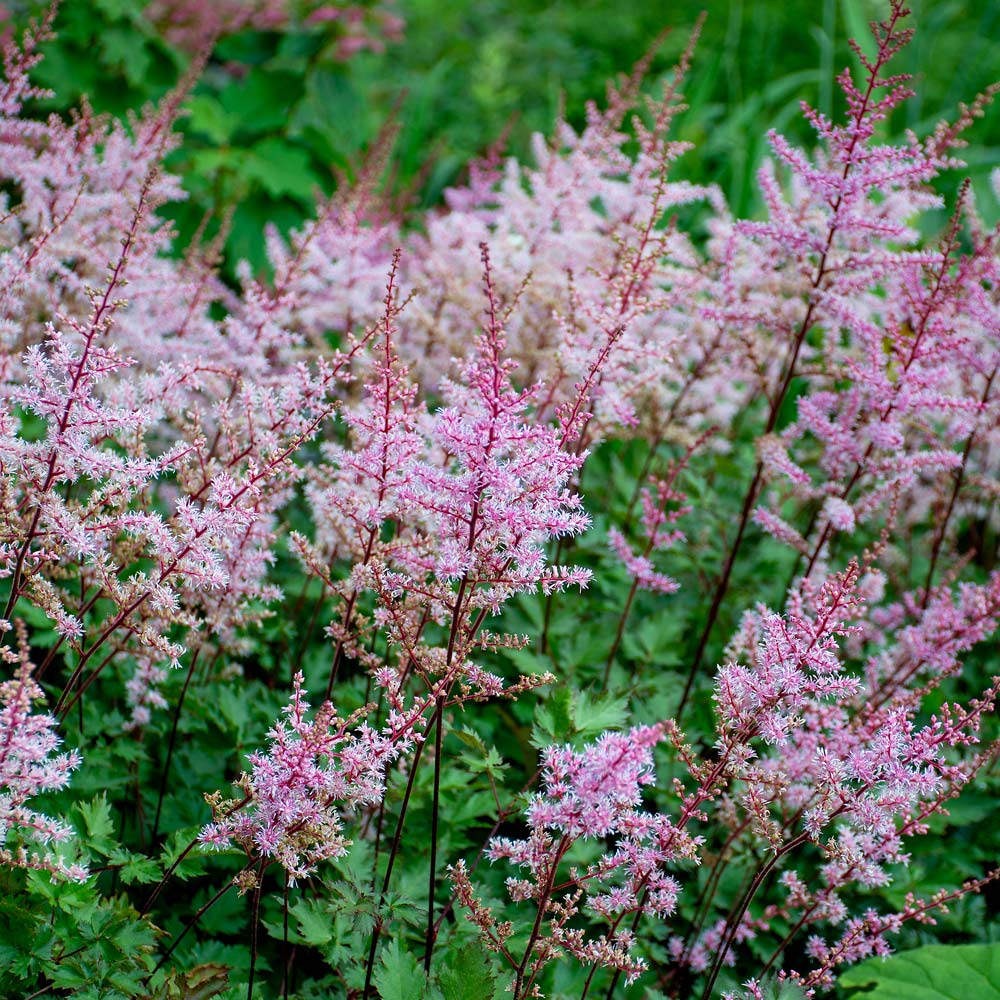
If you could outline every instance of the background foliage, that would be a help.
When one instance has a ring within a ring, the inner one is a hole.
[[[586,101],[601,97],[606,80],[631,67],[667,28],[646,83],[651,91],[676,60],[701,12],[707,15],[686,93],[690,111],[680,119],[676,137],[696,143],[698,154],[683,168],[692,182],[718,182],[737,216],[752,215],[758,206],[754,173],[766,151],[766,131],[774,127],[796,141],[811,141],[798,104],[806,98],[825,113],[841,111],[833,76],[851,61],[848,38],[868,38],[866,23],[882,9],[877,0],[758,2],[709,0],[665,6],[655,0],[567,2],[403,0],[390,8],[405,20],[405,41],[339,60],[329,26],[299,27],[279,33],[247,32],[222,40],[196,86],[182,130],[184,145],[168,162],[192,196],[186,207],[174,210],[184,244],[210,212],[214,220],[236,207],[226,248],[230,261],[245,259],[264,266],[260,232],[269,220],[287,231],[310,215],[315,190],[332,191],[337,170],[348,174],[391,119],[398,125],[388,182],[412,207],[433,207],[470,161],[507,134],[509,151],[523,158],[533,132],[548,132],[561,106],[574,126],[581,123]],[[189,65],[190,57],[170,47],[143,15],[144,0],[67,0],[61,8],[58,38],[48,46],[37,77],[58,94],[50,105],[65,113],[86,96],[97,110],[119,115],[163,96]],[[909,128],[922,133],[996,79],[995,39],[1000,36],[1000,8],[990,0],[915,0],[911,5],[918,34],[899,59],[899,71],[913,73],[918,94],[891,122],[894,136]],[[989,171],[1000,162],[1000,123],[993,115],[978,127],[968,169],[978,190],[986,192]],[[23,18],[27,4],[15,0],[7,5]]]

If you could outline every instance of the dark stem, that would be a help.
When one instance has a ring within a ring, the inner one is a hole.
[[[808,835],[803,833],[777,851],[758,871],[743,896],[736,910],[730,915],[725,936],[716,954],[711,971],[702,994],[702,1000],[710,1000],[713,988],[738,931],[743,918],[755,894],[783,856],[808,839]]]
[[[184,849],[167,870],[139,912],[140,917],[144,916],[149,913],[153,905],[165,886],[167,882],[179,866],[193,849],[197,846],[198,839],[194,838]]]
[[[564,833],[551,859],[551,867],[547,875],[545,888],[538,898],[538,907],[532,930],[521,961],[517,969],[513,992],[514,1000],[522,1000],[522,988],[524,984],[524,978],[530,959],[532,951],[541,931],[541,927],[549,904],[559,865],[568,846],[568,838]]]
[[[292,677],[299,671],[307,647],[311,638],[321,609],[326,599],[326,594],[321,592],[312,612],[301,641],[297,645],[297,649],[290,673]],[[330,697],[329,691],[326,698]]]
[[[263,861],[258,867],[256,884],[253,890],[253,898],[251,910],[250,949],[250,962],[248,978],[247,1000],[253,1000],[253,991],[258,944],[258,930],[263,868]]]
[[[556,593],[554,589],[546,596],[543,627],[539,647],[540,653],[544,655],[549,652],[549,633]],[[554,556],[553,563],[557,565],[561,563],[566,544],[565,536],[561,536],[557,543]]]
[[[438,695],[436,710],[435,751],[429,875],[427,917],[424,963],[425,972],[429,974],[436,935],[434,921],[434,898],[436,882],[436,867],[439,827],[440,784],[442,756],[444,700],[444,695]]]
[[[185,859],[198,844],[199,840],[196,835],[187,845],[167,870],[140,911],[139,916],[144,916],[149,913],[154,903],[170,878]],[[225,816],[230,816],[250,802],[250,795],[246,797],[224,813]]]
[[[614,972],[607,994],[607,1000],[613,1000],[614,994],[622,972],[617,968]],[[632,922],[631,929],[632,934],[634,935],[641,920],[643,912],[641,906],[636,912]],[[595,962],[589,974],[581,1000],[586,1000],[592,977],[595,973],[597,966]]]
[[[606,661],[603,679],[603,688],[607,688],[609,682],[610,674],[617,652],[620,646],[638,587],[638,579],[634,578],[620,618],[614,640]]]
[[[926,609],[930,595],[937,563],[940,555],[949,522],[953,514],[957,500],[964,482],[968,460],[974,444],[975,430],[967,438],[963,451],[961,463],[955,474],[953,487],[945,514],[936,530],[932,552],[922,600],[922,608]],[[1000,368],[995,367],[988,377],[982,396],[981,405],[986,406],[993,382]]]
[[[153,975],[163,966],[186,935],[197,923],[210,907],[220,900],[233,885],[233,881],[229,881],[206,903],[202,906],[194,916],[186,925],[161,958],[153,970]]]
[[[817,295],[827,271],[829,257],[837,233],[840,227],[839,214],[844,196],[841,191],[831,205],[832,216],[824,246],[811,281],[810,298],[808,306],[796,333],[779,387],[772,400],[763,435],[774,432],[781,408],[793,380],[799,355],[808,332],[812,325],[818,302]],[[763,475],[763,462],[758,462],[754,477],[745,497],[737,537],[727,556],[726,564],[714,595],[708,619],[699,641],[696,654],[692,662],[676,719],[679,724],[723,599],[727,591],[733,566],[752,510]],[[868,84],[860,105],[853,111],[852,118],[857,125],[868,115],[872,95],[879,84],[881,67],[891,55],[889,41],[896,23],[901,14],[895,7],[891,21],[874,63],[869,68]],[[845,153],[841,180],[846,181],[850,175],[859,135],[856,130]]]
[[[283,987],[283,1000],[288,1000],[290,989],[290,977],[292,962],[292,958],[289,948],[289,877],[286,870],[284,882],[283,899],[283,952],[284,964]]]
[[[731,575],[756,498],[763,474],[763,464],[757,463],[754,477],[745,496],[736,538],[729,548],[721,577],[713,595],[712,602],[691,663],[685,685],[675,717],[679,725],[697,674],[702,664],[702,660],[723,601],[727,593]]]
[[[405,817],[413,788],[418,766],[426,740],[418,744],[414,753],[399,816],[397,820],[389,855],[386,871],[379,896],[378,910],[383,906],[395,861],[398,854]],[[366,974],[362,997],[366,1000],[370,997],[375,958],[381,931],[381,914],[377,913],[371,939],[366,968]]]
[[[193,676],[200,652],[200,647],[192,655],[190,665],[176,705],[164,766],[162,771],[156,811],[151,835],[151,839],[154,844],[157,840],[160,819],[179,726],[179,721],[186,693]]]

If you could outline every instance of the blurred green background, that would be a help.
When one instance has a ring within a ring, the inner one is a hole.
[[[527,0],[399,0],[387,8],[405,19],[404,38],[380,53],[365,51],[344,62],[335,56],[337,22],[310,27],[301,21],[280,33],[246,31],[220,41],[190,100],[182,147],[169,162],[182,176],[192,199],[173,212],[184,242],[208,213],[217,219],[236,205],[227,247],[228,261],[243,257],[262,267],[261,226],[270,219],[286,230],[310,213],[316,189],[333,190],[333,169],[350,174],[395,109],[399,128],[386,184],[415,208],[434,206],[471,157],[479,155],[509,126],[509,152],[524,156],[532,131],[548,132],[563,102],[570,122],[580,124],[587,99],[602,98],[606,79],[631,67],[664,27],[673,29],[653,62],[647,85],[653,89],[685,45],[700,11],[707,16],[686,92],[690,109],[679,122],[677,135],[698,146],[678,165],[679,176],[719,183],[735,211],[748,216],[758,209],[753,172],[766,151],[766,130],[775,127],[807,145],[811,137],[798,109],[803,98],[827,112],[839,110],[835,74],[854,61],[846,42],[852,35],[870,43],[867,21],[886,12],[887,4],[873,0],[722,0],[664,3],[654,0],[582,0],[549,4]],[[87,94],[97,110],[118,114],[161,96],[181,75],[189,57],[169,46],[144,16],[145,0],[64,0],[57,22],[58,35],[37,75],[58,94],[49,107],[65,112]],[[910,22],[917,35],[896,66],[914,75],[917,95],[889,124],[894,135],[910,127],[922,134],[1000,76],[1000,4],[993,0],[913,0]],[[993,110],[976,127],[966,156],[985,215],[998,216],[987,178],[1000,161],[1000,116]],[[6,0],[15,20],[24,20],[32,5],[24,0]]]

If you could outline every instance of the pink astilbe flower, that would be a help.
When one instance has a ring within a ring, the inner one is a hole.
[[[289,17],[288,0],[217,0],[209,5],[193,0],[151,0],[144,9],[145,16],[160,28],[171,43],[185,49],[195,51],[225,35],[249,28],[257,30],[274,30],[285,24]]]
[[[24,120],[21,106],[35,94],[26,78],[49,27],[45,21],[18,45],[6,44],[2,172],[18,200],[0,228],[0,265],[5,277],[0,305],[0,372],[6,404],[0,414],[0,456],[4,499],[0,524],[0,563],[10,580],[7,615],[18,600],[29,599],[49,617],[64,642],[82,653],[56,710],[65,710],[109,663],[140,664],[128,692],[140,725],[163,700],[137,689],[184,655],[183,637],[237,654],[246,649],[247,629],[265,617],[280,591],[268,579],[281,506],[289,500],[302,473],[293,458],[333,414],[365,339],[346,334],[344,350],[314,355],[300,324],[290,324],[288,304],[296,267],[286,266],[274,288],[246,278],[237,296],[214,277],[211,252],[179,263],[167,259],[172,233],[155,215],[160,203],[182,196],[178,182],[158,168],[174,140],[170,129],[190,79],[127,129],[83,112],[70,122]],[[82,591],[62,585],[72,566],[79,573]],[[95,622],[92,610],[109,600],[115,610]],[[221,303],[228,313],[220,322],[210,312]],[[38,418],[45,428],[41,434],[28,421]]]
[[[681,967],[686,967],[696,973],[702,973],[710,968],[730,928],[728,920],[720,917],[714,924],[703,931],[693,943],[687,944],[681,936],[670,937],[669,946],[672,959]],[[771,929],[769,919],[754,916],[747,912],[742,918],[733,937],[733,942],[739,944],[756,940]],[[730,948],[723,960],[724,965],[731,968],[737,964],[737,953]]]
[[[951,660],[993,631],[996,606],[989,587],[957,603],[939,596],[940,605],[927,619],[947,647],[939,661],[922,662],[929,651],[911,641],[915,659],[902,641],[897,652],[888,633],[882,635],[885,666],[900,664],[895,684],[866,691],[860,679],[845,670],[840,641],[858,633],[866,614],[859,588],[860,571],[854,564],[819,587],[807,578],[791,596],[788,614],[780,616],[762,610],[749,616],[729,652],[745,662],[721,669],[716,694],[720,723],[719,764],[692,764],[693,776],[702,783],[723,764],[728,775],[719,800],[732,845],[746,832],[765,839],[773,852],[761,871],[780,872],[786,901],[767,905],[762,916],[788,921],[794,928],[775,950],[766,968],[775,966],[791,936],[804,928],[823,925],[842,926],[851,919],[850,889],[887,886],[896,866],[908,864],[905,840],[928,832],[927,822],[971,782],[995,750],[976,751],[980,728],[995,704],[998,680],[966,706],[946,704],[926,722],[919,721],[924,694],[952,670]],[[710,975],[714,981],[750,915],[745,909],[728,918],[723,939],[714,948]],[[681,964],[702,963],[704,934],[672,945]],[[794,860],[819,849],[819,868],[796,868]],[[763,737],[764,746],[751,746],[756,737]]]
[[[126,725],[127,729],[140,729],[151,721],[154,710],[167,708],[167,702],[160,688],[167,679],[167,671],[164,666],[156,663],[149,657],[140,655],[137,659],[136,669],[126,683],[126,697],[131,710],[131,717]]]
[[[142,231],[130,240],[132,306],[128,318],[119,316],[119,345],[125,355],[134,354],[154,364],[168,356],[163,343],[184,332],[186,349],[202,348],[217,337],[196,306],[204,283],[166,257],[173,231],[153,214],[164,202],[184,199],[179,179],[160,169],[162,160],[177,142],[172,126],[191,81],[187,79],[158,105],[131,117],[128,123],[97,117],[85,104],[67,123],[55,114],[40,122],[24,115],[24,103],[42,94],[28,80],[28,71],[39,61],[38,46],[49,36],[50,18],[26,32],[19,46],[10,38],[4,44],[4,78],[0,86],[0,174],[6,191],[0,198],[0,378],[20,380],[19,362],[26,349],[44,339],[46,323],[64,326],[66,318],[83,321],[91,311],[90,290],[104,285],[104,267],[118,256],[120,239],[130,230],[137,203],[145,206]]]
[[[722,752],[734,764],[740,757],[750,760],[744,740],[749,736],[761,736],[769,745],[785,746],[793,727],[799,724],[802,712],[809,703],[848,698],[859,689],[858,680],[846,674],[840,661],[838,640],[856,629],[853,621],[860,613],[861,603],[855,592],[858,572],[854,565],[845,574],[831,578],[817,589],[805,581],[801,592],[793,596],[785,616],[763,611],[756,619],[757,645],[747,663],[731,662],[719,669],[715,697]]]
[[[543,790],[528,807],[529,838],[495,838],[488,854],[518,863],[527,874],[507,881],[514,901],[536,901],[540,916],[523,961],[509,951],[510,925],[502,922],[479,900],[464,866],[453,872],[457,895],[488,944],[508,960],[515,972],[515,995],[528,995],[542,966],[567,951],[596,969],[605,965],[630,977],[642,970],[631,955],[632,935],[619,936],[620,917],[645,909],[645,891],[660,875],[669,882],[663,914],[670,912],[680,886],[661,866],[696,859],[701,841],[686,830],[691,820],[708,821],[712,811],[730,833],[709,878],[717,878],[737,856],[740,842],[771,846],[753,883],[759,888],[773,872],[786,890],[784,900],[749,910],[752,893],[729,916],[670,939],[675,966],[705,973],[712,985],[723,966],[735,963],[734,947],[767,934],[775,923],[794,928],[775,950],[766,968],[776,966],[789,939],[801,929],[811,928],[821,969],[830,965],[815,928],[879,927],[854,950],[843,949],[844,962],[888,947],[883,936],[908,919],[907,912],[860,919],[851,915],[850,891],[888,885],[895,868],[909,861],[905,840],[926,833],[929,818],[942,812],[992,758],[995,748],[975,749],[983,722],[993,711],[1000,679],[965,706],[946,704],[926,721],[921,719],[922,694],[952,670],[952,660],[995,629],[996,587],[964,588],[959,602],[940,593],[927,606],[927,623],[945,647],[939,660],[923,662],[932,652],[913,635],[894,653],[888,627],[882,637],[886,667],[899,663],[895,686],[867,698],[863,681],[846,667],[843,648],[867,630],[865,596],[879,594],[870,579],[875,571],[853,564],[822,583],[804,578],[781,616],[763,609],[748,615],[718,675],[716,689],[717,745],[707,761],[683,744],[673,726],[658,727],[659,738],[668,734],[693,783],[675,783],[682,807],[677,819],[636,811],[642,770],[629,769],[646,752],[608,737],[582,753],[552,747],[543,754]],[[575,839],[616,836],[615,847],[596,862],[562,879],[555,873]],[[594,941],[580,927],[562,930],[585,906],[612,922],[612,932]],[[602,754],[612,747],[623,748],[623,756]],[[629,867],[634,857],[644,857],[645,866]]]
[[[965,189],[938,251],[918,249],[917,217],[942,203],[928,185],[941,170],[958,164],[949,154],[976,114],[966,109],[954,127],[940,127],[924,142],[911,135],[900,146],[875,143],[878,124],[911,95],[906,77],[888,75],[885,67],[912,34],[899,26],[907,10],[895,0],[885,21],[873,25],[878,53],[870,60],[855,46],[866,73],[858,85],[847,70],[838,78],[849,108],[846,123],[838,125],[804,105],[822,147],[812,158],[772,132],[770,139],[776,158],[789,174],[790,186],[781,186],[770,164],[759,176],[770,218],[766,221],[718,225],[714,254],[725,268],[707,312],[729,326],[736,350],[746,352],[745,373],[755,368],[771,408],[759,450],[758,478],[772,482],[771,497],[752,514],[762,528],[807,556],[810,573],[834,536],[849,536],[893,502],[898,510],[925,509],[928,482],[939,490],[963,459],[955,448],[966,440],[982,407],[982,356],[994,357],[997,320],[988,273],[995,255],[991,240],[979,239],[970,254],[960,253],[960,221],[969,199]],[[808,379],[808,389],[798,394],[796,420],[774,435],[778,412],[794,377]],[[793,498],[813,511],[807,529],[796,528],[779,510]]]
[[[521,643],[516,637],[503,638],[482,632],[486,616],[497,612],[514,594],[540,589],[547,592],[589,582],[586,570],[547,565],[543,544],[550,539],[580,533],[590,522],[569,482],[584,458],[567,450],[565,428],[534,413],[535,389],[515,389],[510,378],[514,363],[504,357],[505,337],[488,257],[484,246],[486,321],[474,355],[457,378],[442,385],[442,407],[429,413],[395,351],[401,305],[396,300],[396,263],[392,270],[368,368],[361,376],[367,388],[364,398],[345,406],[346,441],[324,446],[325,462],[310,473],[307,492],[318,528],[314,541],[297,534],[292,539],[303,561],[341,601],[341,613],[327,631],[336,641],[331,679],[345,650],[374,669],[377,683],[395,699],[403,699],[398,683],[414,671],[424,676],[443,699],[461,678],[467,695],[485,699],[503,693],[503,681],[471,661],[474,650]],[[382,629],[398,659],[398,670],[364,651],[358,636]],[[447,623],[450,637],[441,647],[426,646],[423,635],[429,622]],[[357,611],[365,593],[375,593],[375,616],[362,618]],[[345,559],[351,571],[341,580],[326,567]]]
[[[41,793],[62,788],[69,784],[71,772],[80,766],[81,759],[76,750],[57,754],[61,741],[56,732],[56,721],[52,716],[34,711],[34,703],[45,700],[44,693],[34,680],[24,624],[20,620],[16,623],[18,647],[16,651],[7,646],[0,650],[0,657],[6,663],[15,665],[14,677],[0,684],[0,863],[49,873],[77,881],[85,881],[87,868],[68,862],[50,849],[49,845],[64,843],[74,832],[66,823],[39,812],[29,805],[30,800]]]
[[[674,593],[680,586],[673,578],[657,571],[648,555],[635,553],[622,533],[616,528],[611,528],[608,533],[609,543],[629,574],[634,578],[639,588],[650,591],[665,594]]]
[[[909,497],[925,482],[957,468],[962,456],[952,449],[971,432],[981,405],[979,388],[972,377],[970,357],[990,330],[979,327],[972,307],[983,271],[972,257],[951,260],[958,235],[954,225],[935,263],[907,262],[882,279],[888,294],[877,306],[882,321],[842,322],[856,331],[857,339],[827,351],[823,374],[815,376],[816,389],[798,400],[798,419],[786,429],[770,454],[769,474],[791,478],[789,470],[817,463],[817,476],[794,477],[792,491],[799,498],[823,501],[820,519],[822,530],[814,545],[810,566],[833,531],[852,533],[859,522],[870,520],[890,497],[898,504],[902,495]],[[836,391],[821,386],[828,379],[846,387]],[[786,450],[794,446],[800,457],[794,462]]]
[[[664,816],[641,809],[642,788],[654,782],[652,750],[666,735],[663,727],[647,725],[622,733],[607,733],[578,752],[567,746],[545,748],[542,757],[542,791],[533,797],[525,813],[530,831],[526,839],[492,838],[487,853],[491,861],[505,860],[521,869],[522,875],[507,879],[507,887],[514,902],[533,901],[538,910],[534,930],[519,961],[506,947],[511,925],[499,924],[476,896],[464,863],[451,870],[458,898],[480,930],[487,946],[503,954],[514,969],[513,995],[517,998],[537,995],[535,983],[545,965],[567,952],[584,964],[623,972],[630,983],[645,969],[645,962],[631,953],[635,935],[621,926],[627,916],[645,913],[663,918],[673,913],[681,886],[665,869],[668,864],[697,858],[697,843]],[[571,865],[573,845],[591,839],[612,840],[613,846],[596,861],[580,869]],[[594,937],[570,923],[585,909],[611,923],[609,932]]]
[[[109,661],[137,651],[159,663],[176,665],[185,649],[177,639],[206,621],[213,623],[209,641],[237,651],[240,628],[259,621],[279,592],[267,579],[278,509],[287,501],[301,472],[292,457],[328,420],[365,339],[346,338],[345,350],[314,360],[258,368],[260,382],[183,357],[147,376],[118,346],[119,319],[130,307],[120,296],[136,247],[143,247],[150,185],[145,185],[102,290],[89,290],[90,313],[86,317],[64,316],[59,327],[49,326],[44,343],[27,350],[19,379],[6,392],[7,403],[0,421],[0,465],[7,499],[0,522],[0,565],[10,580],[7,614],[19,598],[30,599],[47,614],[64,641],[83,653],[58,706],[64,709],[77,681],[84,690]],[[68,564],[77,566],[90,597],[86,601],[55,582]],[[110,599],[114,609],[87,637],[82,618],[100,598]],[[84,678],[84,669],[106,642],[102,661]],[[27,414],[40,419],[45,432],[27,431]]]
[[[571,475],[579,469],[583,457],[565,452],[559,430],[528,414],[536,393],[530,389],[515,390],[509,378],[516,364],[504,357],[506,341],[485,246],[483,250],[486,279],[487,322],[476,353],[464,368],[461,380],[447,382],[442,389],[445,406],[429,417],[426,426],[430,454],[413,468],[411,479],[401,492],[434,548],[424,555],[406,553],[416,579],[430,572],[436,581],[446,585],[465,580],[471,607],[496,611],[511,594],[541,586],[546,592],[572,584],[586,585],[590,574],[582,570],[546,569],[542,544],[547,539],[577,534],[590,525],[579,496],[567,488]]]
[[[873,647],[866,663],[866,676],[869,705],[875,706],[907,696],[908,689],[919,692],[916,697],[961,671],[961,655],[993,635],[1000,620],[1000,573],[994,572],[985,584],[962,583],[951,587],[938,587],[929,592],[906,594],[897,602],[875,609],[866,623],[866,634]]]
[[[244,30],[275,31],[287,28],[298,14],[306,26],[333,26],[340,29],[335,52],[338,59],[346,60],[361,50],[383,51],[386,41],[398,41],[402,36],[403,20],[391,11],[367,4],[333,3],[311,0],[295,3],[290,0],[213,0],[209,3],[192,0],[149,0],[144,11],[145,16],[162,31],[167,40],[185,51],[197,52],[221,38]]]
[[[700,439],[687,453],[682,461],[672,464],[665,478],[652,477],[650,482],[655,494],[645,487],[640,491],[641,522],[645,543],[640,553],[636,553],[620,531],[613,527],[609,530],[609,543],[634,580],[636,588],[667,594],[675,592],[679,586],[675,580],[655,569],[652,558],[653,553],[672,548],[685,538],[684,532],[675,526],[680,519],[691,512],[691,506],[686,504],[687,496],[676,488],[677,477],[688,462]],[[626,611],[626,616],[634,593],[630,597]]]
[[[320,578],[328,590],[343,602],[343,610],[328,632],[338,640],[331,675],[335,675],[344,648],[361,659],[363,643],[355,641],[359,622],[355,620],[360,593],[370,584],[366,573],[373,560],[392,563],[396,553],[413,541],[400,489],[410,481],[414,464],[424,454],[425,441],[417,429],[426,409],[416,398],[416,390],[395,352],[396,319],[399,309],[396,286],[399,254],[397,250],[386,291],[377,340],[359,376],[366,396],[343,409],[346,443],[324,442],[323,462],[307,470],[306,494],[316,527],[314,540],[294,531],[291,541],[308,571]],[[349,560],[355,568],[349,577],[339,580],[327,569],[339,560]],[[393,536],[390,542],[382,542],[383,526],[393,525]]]
[[[133,637],[162,663],[176,662],[181,647],[165,638],[175,622],[191,627],[206,612],[205,593],[212,590],[216,638],[233,646],[236,627],[256,621],[276,590],[264,581],[274,529],[267,520],[284,498],[278,470],[259,449],[277,445],[274,428],[286,423],[273,404],[283,402],[295,416],[305,410],[302,388],[312,382],[295,370],[296,394],[269,392],[239,383],[243,368],[288,378],[288,363],[279,372],[257,363],[255,353],[271,350],[263,338],[239,341],[209,316],[209,306],[222,295],[222,286],[195,253],[179,265],[167,258],[172,233],[154,214],[162,202],[183,196],[178,182],[158,167],[174,141],[170,128],[190,80],[128,128],[96,118],[85,109],[67,124],[55,116],[38,123],[21,117],[22,102],[35,95],[25,76],[48,29],[47,22],[5,47],[4,178],[17,192],[16,208],[6,216],[0,242],[0,265],[5,277],[0,308],[2,372],[10,413],[3,416],[3,473],[14,487],[4,521],[2,551],[13,584],[8,604],[25,595],[44,609],[67,642],[82,643],[81,615],[90,605],[71,610],[49,573],[67,559],[80,566],[86,589],[95,586],[117,604],[118,614],[97,631],[103,640],[122,641],[116,628],[128,619]],[[274,426],[247,428],[237,446],[228,407],[240,402]],[[131,570],[143,547],[159,556],[158,579]],[[21,413],[33,414],[47,423],[47,435],[27,434]],[[236,459],[220,469],[215,449],[229,443]],[[236,480],[252,465],[253,490]],[[288,421],[293,436],[303,428]]]
[[[419,291],[413,307],[400,321],[400,352],[427,391],[463,370],[476,346],[467,333],[468,317],[479,295],[475,248],[484,242],[490,246],[495,294],[506,315],[505,328],[508,355],[518,364],[512,376],[518,389],[541,383],[535,404],[545,418],[572,399],[611,337],[615,343],[591,389],[589,418],[573,448],[579,451],[609,431],[651,425],[657,433],[678,416],[670,395],[684,375],[673,354],[697,354],[694,304],[705,284],[693,243],[675,227],[659,224],[676,207],[718,197],[716,190],[667,179],[667,172],[688,145],[666,139],[670,123],[681,106],[678,88],[688,65],[686,54],[659,102],[649,101],[648,114],[634,123],[640,149],[634,161],[624,151],[630,139],[622,124],[639,101],[639,87],[648,59],[617,89],[610,87],[605,111],[589,105],[586,128],[578,134],[561,120],[550,143],[537,135],[531,167],[511,159],[502,167],[496,154],[472,169],[468,186],[447,191],[448,210],[428,218],[426,236],[413,236],[403,266],[403,281]],[[696,400],[706,398],[696,390],[685,394],[691,424],[700,422]]]
[[[275,229],[268,232],[266,247],[277,285],[288,290],[285,322],[301,331],[315,343],[321,343],[325,334],[347,332],[376,325],[383,316],[385,276],[395,247],[400,245],[399,229],[373,190],[380,168],[384,167],[392,132],[387,132],[363,165],[362,174],[348,192],[335,194],[319,211],[316,217],[284,241]]]
[[[807,945],[808,954],[818,964],[808,975],[790,974],[788,978],[802,985],[810,996],[816,988],[824,990],[832,988],[835,982],[834,971],[841,967],[875,955],[884,957],[892,952],[886,938],[886,934],[897,934],[906,922],[911,921],[917,924],[932,925],[936,924],[935,913],[947,912],[948,904],[970,894],[979,893],[984,886],[1000,877],[1000,871],[993,871],[983,878],[970,880],[954,891],[940,890],[928,899],[919,899],[912,893],[907,893],[903,907],[896,913],[884,915],[870,909],[860,916],[850,920],[839,940],[830,944],[817,937],[811,938]]]
[[[378,803],[383,795],[385,768],[412,742],[407,728],[377,732],[353,717],[341,719],[328,701],[308,721],[302,673],[295,674],[293,693],[284,715],[269,731],[269,750],[248,755],[251,771],[242,775],[235,786],[243,792],[243,800],[226,802],[218,794],[207,797],[217,818],[202,829],[199,840],[217,848],[239,844],[253,863],[278,861],[293,881],[310,876],[320,862],[346,855],[350,843],[343,833],[343,810]]]

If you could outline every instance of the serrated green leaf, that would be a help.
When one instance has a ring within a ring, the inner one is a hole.
[[[241,167],[243,175],[259,184],[270,196],[277,198],[288,196],[308,200],[319,185],[319,179],[311,168],[309,156],[303,149],[277,137],[269,137],[256,144],[248,153]]]
[[[394,940],[383,949],[379,968],[375,972],[374,981],[382,1000],[424,1000],[427,993],[427,981],[423,970],[413,955],[400,951],[399,940]]]
[[[136,35],[134,31],[120,28],[108,28],[97,36],[104,61],[109,67],[121,69],[127,81],[133,85],[140,85],[148,74],[152,60],[148,47]]]
[[[270,72],[263,70],[254,70],[243,80],[230,84],[219,95],[220,104],[225,111],[239,119],[241,132],[251,135],[258,135],[285,126],[290,109],[301,93],[301,81],[297,75],[285,72]]]
[[[550,743],[563,743],[569,740],[574,730],[573,713],[573,693],[569,687],[562,686],[548,692],[535,711],[535,729],[532,740],[535,746],[543,746]]]
[[[200,845],[195,847],[178,862],[182,854],[189,846],[191,841],[199,833],[199,828],[184,828],[174,832],[165,846],[161,861],[165,869],[177,863],[177,867],[173,869],[173,878],[186,879],[203,873],[208,852]],[[238,849],[231,849],[227,851],[212,850],[211,854],[216,855],[228,853],[237,853]]]
[[[576,700],[574,707],[574,723],[577,733],[581,736],[587,738],[610,729],[618,729],[624,726],[627,718],[628,707],[626,698],[601,698],[594,700],[585,692],[581,692]]]
[[[239,120],[237,116],[225,110],[218,101],[207,95],[196,95],[188,100],[186,106],[188,113],[186,124],[190,131],[202,133],[214,143],[223,144],[228,142],[239,125]]]
[[[484,755],[488,752],[488,747],[478,734],[468,727],[464,727],[456,731],[452,734],[468,747]]]
[[[216,963],[203,963],[186,972],[175,970],[157,988],[150,996],[150,1000],[208,1000],[225,992],[229,985],[229,967]]]
[[[162,875],[161,866],[154,860],[143,855],[117,850],[109,856],[109,864],[119,867],[119,875],[124,884],[147,884],[157,881]]]
[[[806,1000],[805,991],[796,983],[789,981],[779,981],[776,977],[768,976],[758,985],[764,1000]]]
[[[293,917],[296,923],[297,930],[304,943],[314,946],[322,946],[330,942],[333,937],[332,919],[330,913],[315,902],[310,900],[301,900],[289,908],[289,915]]]
[[[848,970],[840,976],[838,983],[841,987],[859,989],[865,992],[851,995],[870,1000],[964,1000],[1000,1000],[1000,944],[983,945],[931,945],[893,955],[886,959],[870,959]]]
[[[448,956],[448,961],[444,963],[436,979],[444,1000],[493,1000],[497,993],[497,978],[495,970],[481,947],[476,943],[470,943],[456,953]]]
[[[87,836],[87,846],[103,855],[109,854],[113,848],[115,829],[110,806],[105,793],[87,802],[81,802],[76,805],[83,822],[83,827]]]

